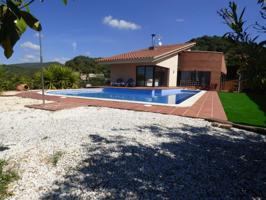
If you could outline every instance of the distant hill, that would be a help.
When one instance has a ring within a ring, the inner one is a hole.
[[[227,39],[220,36],[201,36],[203,37],[194,38],[189,41],[192,42],[196,42],[196,46],[193,47],[192,50],[209,51],[215,51],[222,52],[226,54],[231,50],[234,45],[231,41]]]
[[[4,69],[8,70],[7,71],[7,73],[14,74],[29,76],[31,76],[41,69],[42,67],[46,67],[52,64],[60,64],[57,62],[48,62],[46,63],[41,64],[39,63],[22,63],[6,65],[3,65]]]
[[[13,67],[28,68],[39,68],[48,66],[52,64],[61,64],[57,62],[47,62],[45,63],[41,63],[43,64],[37,63],[23,63],[13,64],[5,65],[5,66],[9,67]]]

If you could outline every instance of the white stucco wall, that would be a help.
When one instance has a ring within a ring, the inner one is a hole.
[[[133,64],[126,63],[128,64],[115,64],[111,65],[111,81],[114,82],[119,78],[123,78],[125,81],[129,79],[130,78],[136,79],[136,66],[156,65],[162,67],[168,68],[169,69],[168,80],[168,84],[167,86],[173,87],[177,85],[178,62],[178,55],[174,55],[174,56],[169,57],[155,63],[151,63],[135,64],[131,63]]]
[[[174,55],[176,56],[173,56],[157,63],[155,64],[158,66],[164,67],[169,69],[169,75],[168,82],[168,86],[175,86],[177,85],[177,81],[178,65],[178,55]]]
[[[110,77],[112,82],[114,82],[118,79],[121,78],[125,80],[123,81],[126,81],[131,78],[133,78],[135,81],[136,75],[136,64],[113,64],[115,65],[111,65],[111,75]]]

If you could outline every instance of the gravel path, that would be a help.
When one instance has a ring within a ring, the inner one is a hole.
[[[212,127],[210,123],[204,120],[164,115],[152,113],[146,113],[105,108],[88,107],[52,112],[24,108],[23,105],[36,100],[20,99],[16,97],[0,97],[0,159],[8,159],[11,167],[18,169],[20,179],[11,185],[10,189],[15,194],[9,199],[262,199],[266,198],[266,137],[249,132],[236,129],[228,130]],[[52,160],[57,152],[61,152],[57,165],[53,165]]]

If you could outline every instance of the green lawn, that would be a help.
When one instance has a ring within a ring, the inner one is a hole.
[[[237,123],[242,124],[257,126],[266,127],[266,96],[264,95],[260,95],[241,93],[232,93],[220,92],[219,95],[220,98],[229,121]]]

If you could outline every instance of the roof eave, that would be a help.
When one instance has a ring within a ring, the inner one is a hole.
[[[164,59],[169,57],[170,56],[176,55],[181,52],[187,50],[196,45],[196,43],[191,43],[181,48],[165,53],[160,55],[153,58],[153,62],[157,62]]]
[[[154,59],[160,58],[161,57],[168,56],[168,55],[177,53],[181,51],[183,51],[189,49],[195,45],[197,43],[191,43],[181,48],[176,49],[165,53],[154,57]]]
[[[98,61],[99,63],[104,64],[110,65],[113,64],[131,64],[138,63],[136,64],[141,63],[151,63],[153,62],[153,58],[151,57],[149,58],[133,59],[122,60],[108,61]]]
[[[184,46],[184,47],[173,50],[162,54],[154,57],[141,58],[135,59],[130,59],[109,61],[98,61],[99,63],[104,64],[116,64],[139,63],[152,63],[157,62],[161,60],[169,57],[170,56],[175,55],[182,51],[189,49],[197,44],[195,43],[190,43]]]

